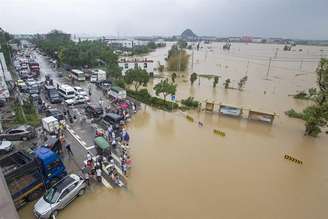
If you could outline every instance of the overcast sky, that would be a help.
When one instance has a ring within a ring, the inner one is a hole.
[[[187,28],[191,29],[198,35],[227,36],[241,36],[245,35],[269,37],[283,37],[307,39],[328,39],[328,0],[0,0],[0,27],[11,33],[46,33],[53,29],[59,29],[70,33],[98,35],[126,36],[137,35],[141,36],[162,35],[177,35]]]

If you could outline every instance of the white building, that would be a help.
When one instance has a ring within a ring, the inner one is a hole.
[[[153,60],[143,59],[122,59],[118,61],[119,67],[123,68],[122,69],[122,75],[124,76],[127,70],[137,68],[145,69],[149,74],[154,74],[154,62]]]
[[[150,42],[148,41],[141,40],[125,39],[109,39],[108,41],[108,45],[110,45],[118,47],[126,48],[131,49],[136,46],[144,46],[148,44]]]

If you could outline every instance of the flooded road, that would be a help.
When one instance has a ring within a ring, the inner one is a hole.
[[[243,92],[232,89],[224,90],[221,82],[229,76],[232,80],[232,86],[236,87],[240,78],[245,75],[247,60],[241,59],[232,60],[230,54],[224,54],[220,51],[207,52],[208,65],[200,64],[194,66],[195,72],[218,74],[222,77],[217,88],[212,89],[212,80],[202,78],[199,86],[197,81],[191,88],[188,76],[178,78],[178,100],[191,95],[202,101],[206,99],[279,113],[272,126],[246,120],[223,117],[216,114],[191,112],[196,122],[192,123],[180,112],[171,113],[160,111],[144,105],[131,121],[128,128],[131,138],[131,154],[133,165],[126,190],[108,190],[104,187],[94,187],[84,196],[77,199],[59,214],[59,218],[126,218],[223,218],[227,219],[242,218],[252,219],[259,218],[291,218],[306,219],[310,218],[323,219],[327,218],[328,212],[326,205],[328,198],[328,137],[324,133],[317,138],[303,136],[304,126],[302,121],[288,118],[282,113],[290,108],[301,109],[311,103],[304,101],[297,101],[287,95],[302,89],[307,89],[315,85],[315,74],[312,73],[318,63],[312,62],[303,62],[303,72],[297,70],[300,63],[286,62],[286,59],[299,58],[298,51],[283,53],[277,56],[286,57],[284,62],[273,62],[269,80],[264,80],[267,68],[267,61],[258,59],[255,55],[266,56],[275,52],[276,45],[247,45],[239,44],[240,48],[231,49],[238,56],[247,56],[253,62],[261,65],[249,64],[248,81]],[[320,52],[320,47],[304,47],[304,57],[317,57]],[[285,152],[303,161],[302,166],[283,159]],[[19,211],[21,218],[32,218],[31,205]],[[195,53],[195,62],[203,57],[204,63],[206,50]],[[220,129],[226,133],[225,138],[213,134],[213,129]],[[150,57],[162,53],[165,49],[155,51]],[[197,125],[197,121],[204,122],[203,128]],[[229,68],[220,69],[220,64]],[[300,76],[294,75],[306,73]]]

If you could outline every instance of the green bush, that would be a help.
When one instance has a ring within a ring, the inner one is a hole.
[[[182,99],[181,102],[182,104],[188,107],[193,108],[197,108],[199,105],[200,104],[199,101],[195,100],[194,99],[193,97],[189,97],[186,99]]]
[[[147,89],[142,89],[139,91],[127,90],[127,95],[137,100],[146,104],[163,110],[170,111],[178,108],[178,104],[173,102],[167,101],[163,101],[165,100],[156,97],[152,97],[149,93]]]
[[[285,114],[290,117],[293,118],[303,119],[303,114],[301,113],[296,112],[294,109],[291,109],[287,111],[286,110]]]
[[[307,93],[304,91],[302,91],[298,93],[293,97],[296,99],[308,99]]]
[[[123,79],[120,79],[116,80],[112,83],[115,83],[113,84],[124,89],[126,88],[126,84],[124,80]]]

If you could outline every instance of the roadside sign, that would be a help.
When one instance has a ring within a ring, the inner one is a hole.
[[[175,101],[176,100],[176,96],[174,95],[171,96],[171,101]]]

